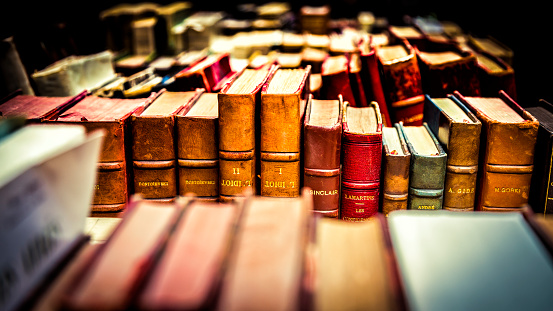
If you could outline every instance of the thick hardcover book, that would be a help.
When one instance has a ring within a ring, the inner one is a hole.
[[[525,109],[539,121],[539,126],[535,150],[533,175],[531,181],[529,200],[529,204],[536,213],[547,214],[553,213],[553,186],[552,182],[553,172],[552,167],[553,151],[553,105],[545,100],[540,99],[537,104],[531,107]]]
[[[217,200],[219,196],[219,170],[218,139],[218,93],[202,93],[198,98],[187,107],[176,114],[176,126],[178,170],[178,195],[185,195],[192,192],[198,199],[211,200]]]
[[[138,296],[137,303],[141,310],[202,310],[215,306],[216,294],[225,266],[227,255],[231,249],[239,214],[239,207],[232,203],[194,201],[186,206],[185,211],[171,235],[144,288]]]
[[[455,210],[474,210],[475,197],[477,186],[477,178],[481,129],[482,125],[478,118],[462,104],[450,97],[436,98],[426,95],[425,102],[425,114],[424,119],[428,126],[441,144],[447,154],[447,163],[444,190],[443,208]]]
[[[97,182],[94,187],[94,198],[92,203],[91,212],[97,215],[101,215],[108,211],[112,215],[124,211],[132,188],[129,181],[132,180],[131,167],[127,167],[131,160],[131,145],[130,118],[133,113],[137,113],[145,109],[158,94],[154,93],[149,98],[141,99],[117,99],[103,98],[91,95],[83,99],[56,118],[52,118],[51,122],[82,124],[90,131],[98,129],[104,129],[106,134],[98,164]]]
[[[393,124],[390,117],[390,113],[387,105],[381,80],[376,51],[376,43],[373,43],[373,35],[360,41],[358,45],[361,64],[361,71],[360,73],[367,102],[376,101],[379,105],[383,121],[383,126],[393,127]]]
[[[318,100],[311,97],[306,110],[306,114],[304,124],[304,137],[303,141],[304,147],[304,169],[303,167],[304,181],[303,186],[311,189],[313,198],[313,207],[314,211],[328,217],[339,218],[340,196],[341,157],[342,115],[343,101],[340,95],[337,99],[329,100]]]
[[[418,60],[424,94],[434,97],[445,97],[454,91],[458,91],[469,96],[480,96],[480,82],[478,74],[478,65],[475,54],[470,51],[461,49],[457,44],[435,43],[426,42],[426,44],[414,47]]]
[[[539,124],[538,120],[501,90],[497,97],[466,97],[458,92],[454,93],[455,98],[470,109],[479,119],[483,125],[481,136],[479,167],[479,183],[475,208],[477,210],[503,211],[515,209],[519,210],[522,205],[528,203],[532,174],[534,170],[534,156]]]
[[[58,117],[60,113],[69,108],[87,96],[87,91],[84,91],[77,95],[72,97],[52,97],[29,95],[20,94],[20,92],[16,92],[13,97],[5,98],[3,102],[0,102],[0,118],[6,118],[21,117],[30,123],[37,123],[41,121]]]
[[[216,310],[300,310],[303,294],[304,267],[307,243],[310,237],[312,198],[310,194],[304,191],[301,196],[292,198],[253,196],[247,198],[242,204],[242,214],[232,249],[228,257]],[[283,219],[287,221],[278,221]]]
[[[321,68],[322,84],[320,94],[320,99],[329,99],[336,98],[340,95],[342,95],[343,99],[348,102],[352,106],[358,106],[352,87],[350,80],[349,67],[349,60],[347,56],[342,54],[343,55],[331,56],[327,57],[324,61]]]
[[[377,214],[379,207],[380,178],[382,158],[382,122],[378,104],[372,101],[369,107],[352,107],[345,101],[343,115],[342,152],[342,170],[340,218],[349,221],[362,221]]]
[[[252,69],[245,69],[227,83],[218,94],[219,132],[219,199],[225,201],[243,195],[245,188],[251,188],[257,194],[259,188],[257,176],[259,168],[256,162],[258,158],[260,130],[259,117],[261,88],[279,67],[272,67],[258,70]]]
[[[204,90],[181,92],[171,92],[162,90],[159,95],[146,109],[131,116],[133,184],[133,193],[141,193],[144,199],[171,200],[176,199],[178,186],[177,175],[175,136],[175,115],[196,99]]]
[[[154,260],[165,244],[176,223],[182,207],[177,203],[162,203],[138,199],[131,202],[129,210],[107,241],[98,248],[84,269],[77,274],[66,291],[65,308],[72,310],[120,310],[128,308],[149,272],[153,266]]]
[[[362,66],[361,58],[358,52],[358,48],[356,46],[356,52],[347,55],[349,59],[348,65],[348,69],[350,84],[354,97],[356,106],[363,107],[367,106],[370,101],[367,97],[366,91],[365,90],[362,72],[363,67]]]
[[[304,117],[310,91],[309,86],[310,66],[303,69],[278,69],[263,87],[261,94],[260,125],[260,175],[261,179],[260,192],[261,196],[286,197],[294,197],[299,196],[302,182],[302,149]]]
[[[404,137],[400,131],[398,123],[392,127],[383,127],[382,133],[383,135],[383,147],[382,172],[381,176],[382,184],[381,198],[382,202],[382,213],[387,216],[391,211],[407,209],[409,186],[409,177],[411,154],[405,141]]]
[[[488,97],[492,97],[502,90],[513,99],[516,100],[517,98],[515,75],[513,67],[507,63],[502,59],[487,52],[481,51],[483,52],[474,52],[476,56],[478,64],[478,75],[480,83],[481,96]]]
[[[553,263],[549,252],[522,213],[455,213],[444,210],[430,212],[424,211],[398,211],[391,213],[387,219],[389,232],[404,289],[407,310],[474,310],[483,309],[506,310],[548,310],[553,304],[550,285],[553,281]]]
[[[538,120],[518,104],[504,92],[500,91],[497,97],[474,97],[464,96],[458,92],[454,93],[455,98],[471,110],[482,123],[482,127],[479,166],[479,184],[475,208],[477,210],[504,211],[514,209],[519,210],[522,205],[528,202],[532,174],[534,170],[534,155],[539,125]]]
[[[442,209],[445,176],[447,159],[447,155],[433,133],[426,123],[420,126],[404,126],[400,123],[399,128],[404,136],[411,154],[411,159],[409,177],[409,188],[408,209],[431,210]]]
[[[197,61],[181,71],[174,76],[175,80],[172,86],[172,91],[192,91],[198,88],[204,88],[208,92],[216,92],[220,91],[222,87],[231,76],[235,74],[230,65],[230,53],[222,53],[207,56],[204,58]]]
[[[394,255],[390,245],[385,223],[386,219],[381,213],[366,222],[346,222],[334,219],[318,218],[315,226],[316,236],[314,244],[317,250],[316,255],[316,279],[313,298],[313,310],[319,311],[344,310],[403,310],[404,298]],[[371,288],[371,295],[367,294],[367,288]]]
[[[405,40],[398,42],[400,43],[377,47],[376,52],[381,70],[382,83],[385,94],[385,99],[390,109],[390,116],[393,123],[403,122],[404,125],[421,125],[423,117],[424,97],[421,75],[415,51],[413,47]]]

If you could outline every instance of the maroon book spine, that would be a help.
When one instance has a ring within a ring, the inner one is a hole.
[[[342,148],[343,152],[342,159],[342,178],[341,219],[352,221],[361,221],[377,214],[379,209],[380,174],[381,170],[382,152],[382,122],[379,123],[375,132],[368,134],[359,134],[350,132],[346,120],[343,125]]]

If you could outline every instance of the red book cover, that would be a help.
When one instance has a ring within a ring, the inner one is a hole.
[[[349,61],[347,56],[342,54],[343,55],[329,56],[324,60],[321,71],[322,79],[321,98],[337,98],[341,94],[343,98],[344,102],[348,102],[352,106],[357,106],[357,105],[350,81],[349,68]]]
[[[343,111],[342,158],[342,187],[341,210],[341,220],[361,221],[377,214],[379,207],[379,199],[380,177],[382,154],[382,119],[378,104],[374,101],[367,107],[351,107],[346,103]]]
[[[207,92],[216,92],[220,91],[225,82],[236,72],[232,70],[230,63],[230,53],[221,53],[223,54],[210,55],[195,62],[175,75],[174,89],[170,91],[192,91],[198,88],[205,88]]]

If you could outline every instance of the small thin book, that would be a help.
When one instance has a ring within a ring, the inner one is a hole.
[[[411,154],[404,137],[399,128],[399,124],[396,123],[393,127],[383,127],[382,131],[383,139],[383,151],[382,174],[381,212],[386,216],[392,211],[407,209],[409,186],[409,177]]]

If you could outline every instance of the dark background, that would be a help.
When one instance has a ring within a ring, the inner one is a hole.
[[[545,3],[533,0],[516,2],[471,0],[462,1],[412,0],[391,0],[369,1],[348,0],[323,2],[307,1],[288,2],[296,13],[302,5],[318,6],[325,4],[331,5],[332,18],[355,18],[359,11],[372,11],[375,15],[387,17],[391,24],[400,24],[405,16],[434,16],[440,20],[447,20],[455,22],[467,33],[482,36],[491,36],[508,46],[514,51],[514,67],[517,87],[518,103],[524,107],[536,104],[539,99],[544,99],[553,103],[553,81],[550,43],[549,39],[551,27],[548,22],[549,9],[545,7]],[[122,1],[45,1],[37,2],[11,0],[0,6],[1,37],[13,36],[18,50],[28,72],[39,70],[50,64],[53,58],[60,58],[65,54],[77,54],[86,55],[102,51],[106,47],[105,31],[99,18],[100,12],[113,6]],[[263,4],[270,1],[243,1],[245,2],[204,0],[192,2],[194,11],[205,10],[220,10],[231,12],[241,3]],[[174,1],[153,1],[161,5]],[[143,1],[123,1],[127,3],[134,3]]]

